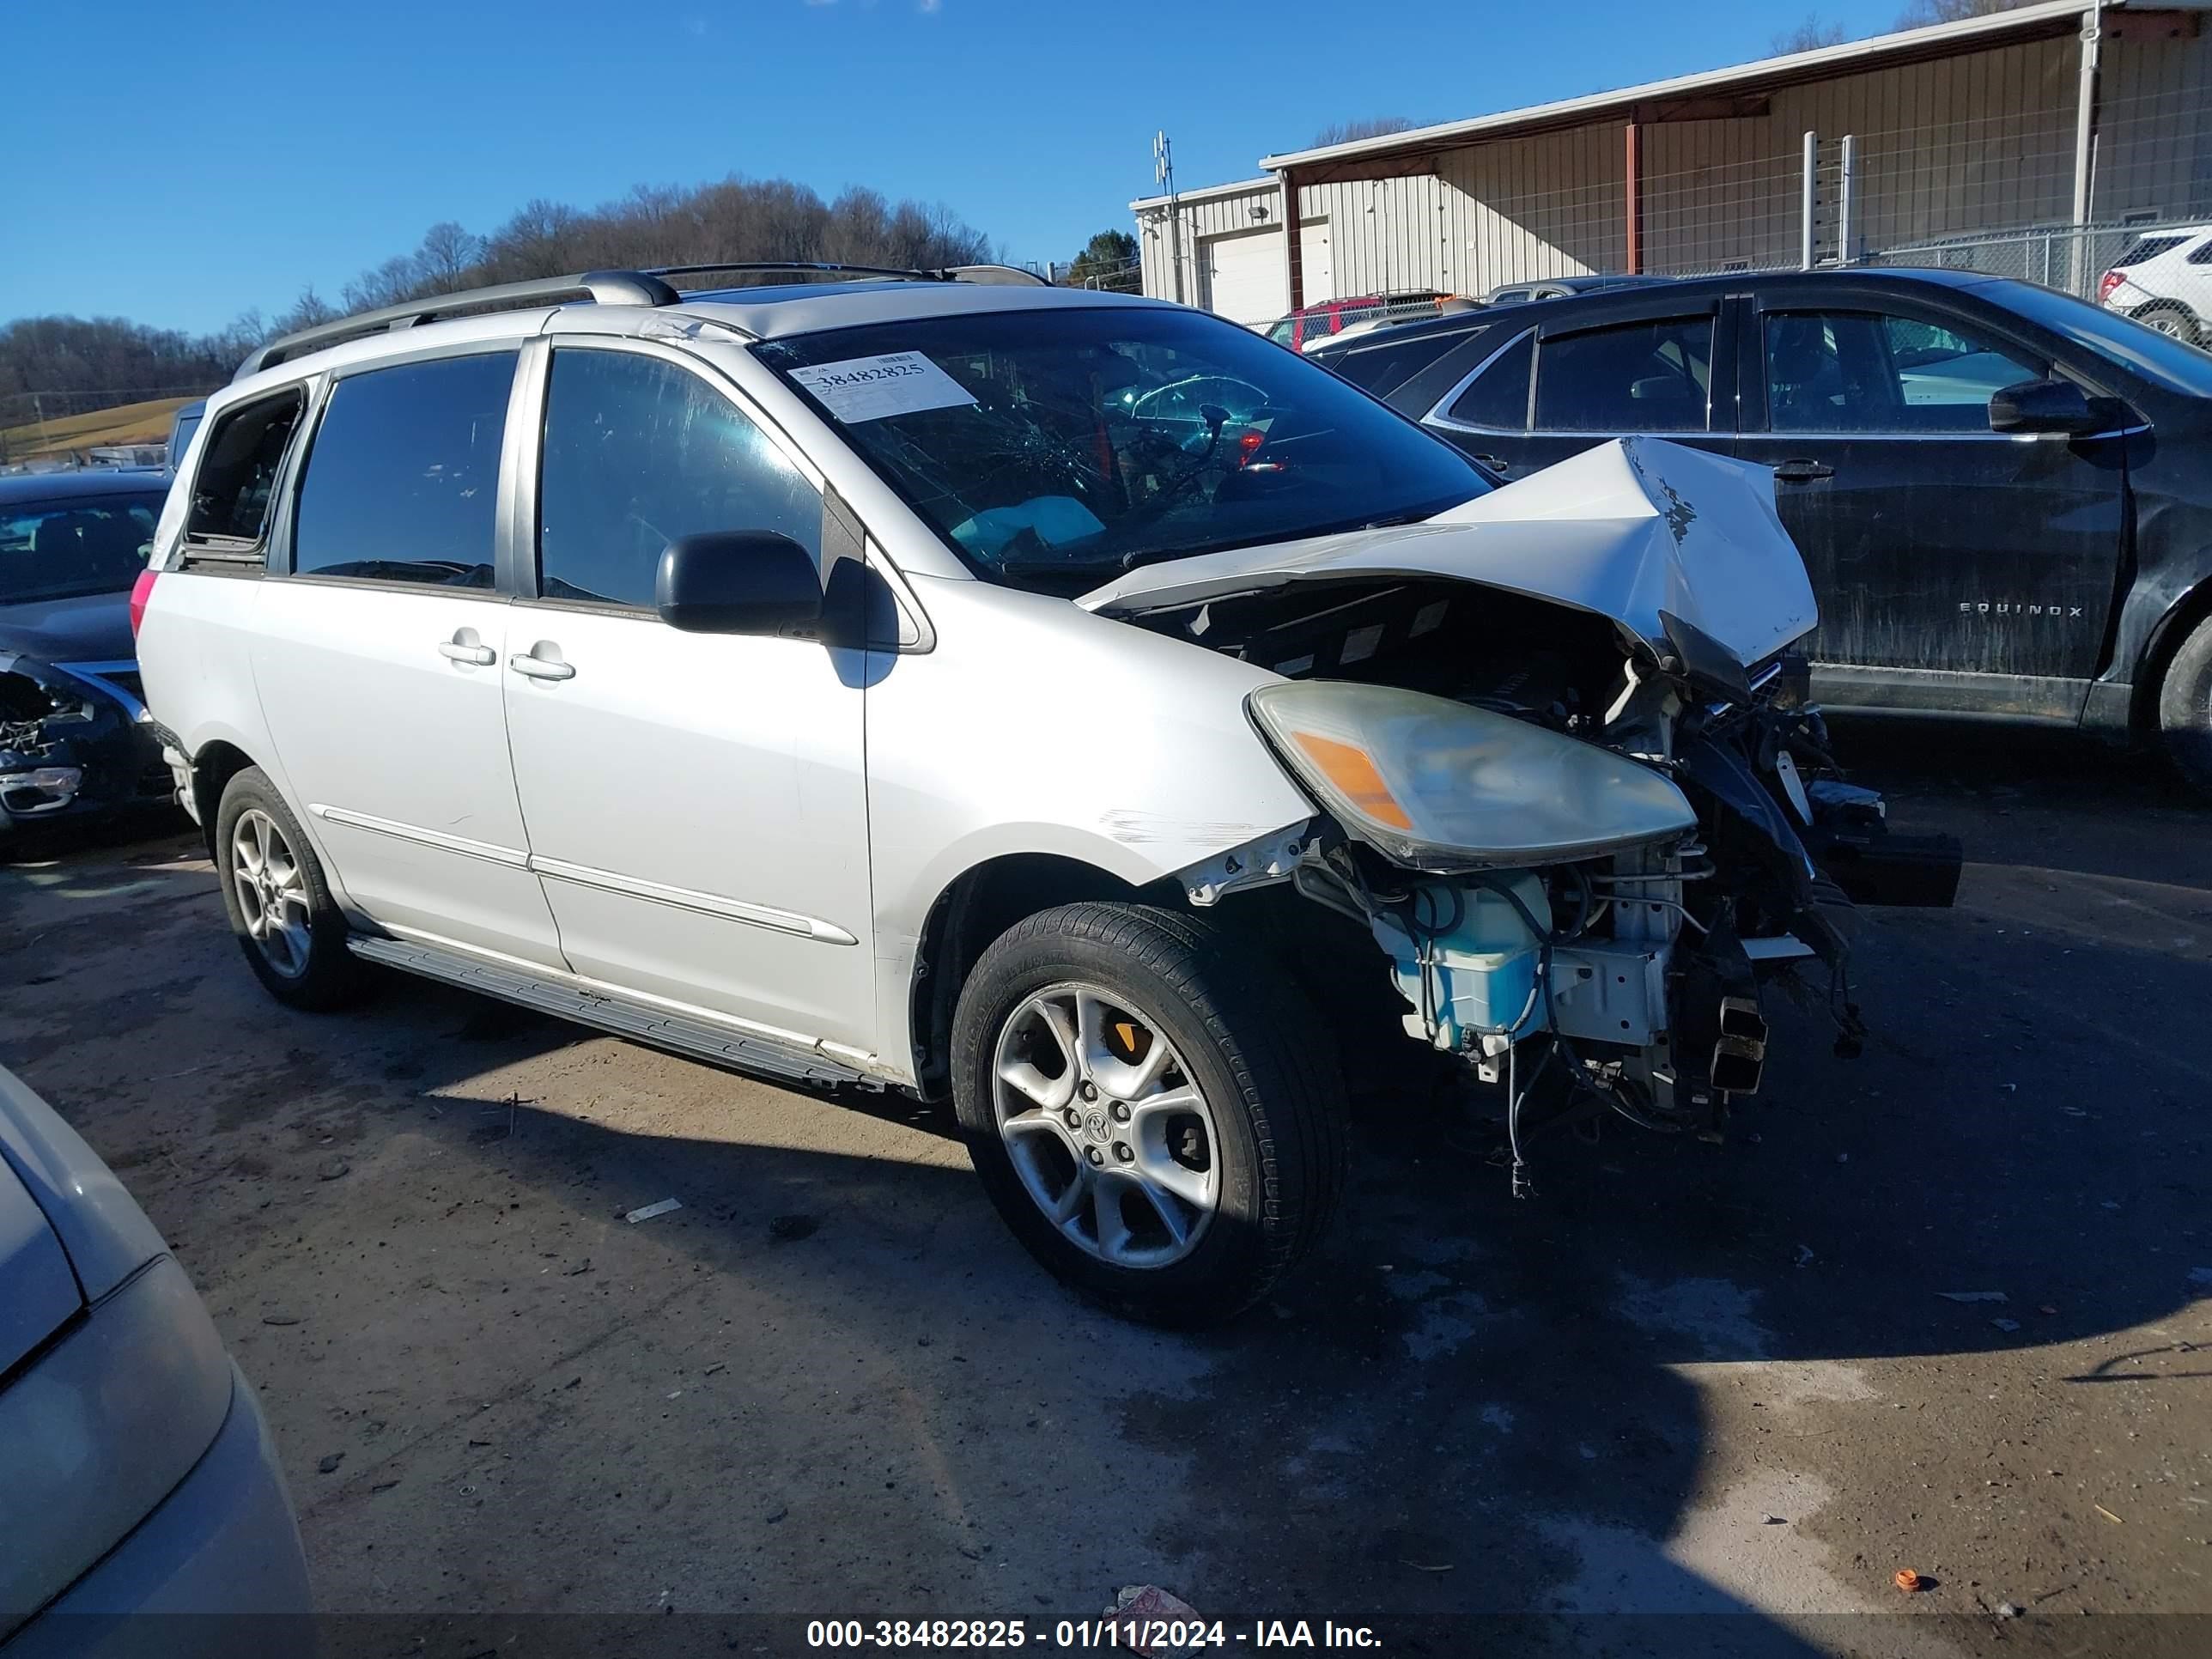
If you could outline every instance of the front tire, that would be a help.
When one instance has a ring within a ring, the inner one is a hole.
[[[2202,795],[2212,799],[2212,617],[2200,621],[2180,645],[2167,665],[2159,690],[2158,716],[2160,740],[2165,753],[2185,781]]]
[[[1016,1237],[1054,1274],[1112,1311],[1161,1326],[1194,1328],[1224,1322],[1257,1302],[1314,1243],[1332,1213],[1343,1182],[1345,1115],[1341,1080],[1316,1013],[1290,981],[1206,922],[1164,908],[1086,902],[1046,911],[1016,925],[986,950],[962,989],[951,1038],[955,1104],[979,1177]]]
[[[213,845],[228,919],[251,968],[270,994],[289,1006],[309,1010],[331,1010],[353,999],[361,987],[360,964],[346,948],[347,924],[331,896],[318,860],[296,818],[263,770],[249,766],[228,779],[218,810]]]

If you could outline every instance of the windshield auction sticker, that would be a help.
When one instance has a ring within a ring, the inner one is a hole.
[[[974,404],[977,399],[931,360],[919,352],[900,352],[843,361],[791,370],[793,378],[820,400],[840,422],[853,423],[934,409]]]

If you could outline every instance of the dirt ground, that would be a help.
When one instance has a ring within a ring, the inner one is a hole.
[[[1862,1060],[1833,1060],[1821,1020],[1785,1012],[1768,1088],[1723,1148],[1620,1132],[1540,1146],[1536,1199],[1516,1203],[1480,1139],[1424,1106],[1361,1121],[1349,1213],[1295,1285],[1231,1330],[1180,1339],[1121,1326],[1060,1293],[1003,1233],[941,1115],[892,1094],[796,1095],[429,985],[399,981],[343,1016],[295,1015],[264,998],[238,957],[198,843],[178,832],[0,869],[0,1059],[46,1095],[124,1175],[191,1273],[276,1427],[323,1608],[389,1616],[379,1652],[526,1651],[471,1632],[489,1616],[683,1613],[690,1649],[802,1652],[805,1618],[1096,1618],[1124,1584],[1161,1583],[1243,1637],[1261,1618],[1369,1625],[1389,1652],[1551,1651],[2205,1653],[2212,1638],[2212,819],[2145,766],[2069,743],[1868,726],[1844,734],[1905,828],[1954,830],[1972,860],[1955,911],[1869,913],[1857,986],[1875,1035]],[[682,1210],[632,1225],[623,1212],[672,1196]],[[1904,1566],[1934,1582],[1909,1602],[1891,1583]]]

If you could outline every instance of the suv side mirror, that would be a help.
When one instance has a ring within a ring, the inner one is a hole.
[[[672,542],[662,554],[655,586],[659,618],[680,632],[812,638],[819,632],[823,610],[822,583],[812,555],[791,538],[772,531],[741,531],[694,534]]]
[[[2026,381],[2000,389],[1991,397],[1989,407],[1989,428],[2000,433],[2081,434],[2101,429],[2107,422],[2080,387],[2069,381],[2048,379]]]

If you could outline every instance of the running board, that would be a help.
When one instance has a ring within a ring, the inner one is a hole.
[[[867,1082],[861,1073],[813,1053],[728,1030],[709,1021],[637,1004],[429,946],[387,938],[354,935],[347,942],[351,952],[366,960],[457,986],[718,1066],[812,1086]]]

